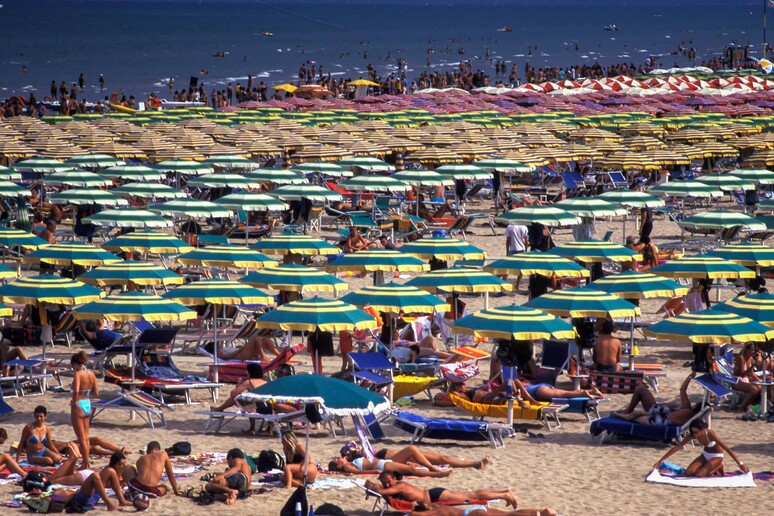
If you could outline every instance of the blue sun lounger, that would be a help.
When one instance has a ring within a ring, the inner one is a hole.
[[[592,436],[600,436],[600,444],[611,441],[615,438],[671,443],[678,441],[687,433],[690,423],[696,419],[703,419],[711,413],[712,407],[705,407],[683,425],[670,424],[666,425],[652,425],[636,423],[613,417],[602,418],[591,423],[590,432]]]
[[[510,425],[480,421],[438,418],[428,418],[408,411],[399,411],[394,414],[394,426],[402,430],[412,434],[411,445],[426,439],[434,439],[452,441],[488,441],[492,447],[497,448],[505,446],[504,437],[513,435],[513,430]]]

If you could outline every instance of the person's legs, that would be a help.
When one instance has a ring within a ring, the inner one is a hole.
[[[17,474],[24,477],[26,473],[21,469],[14,459],[10,455],[6,453],[2,453],[0,456],[0,470],[7,469],[13,473]]]
[[[93,448],[98,447],[108,451],[110,453],[100,453],[103,455],[109,455],[115,452],[120,452],[126,455],[132,453],[128,451],[124,447],[120,447],[102,438],[95,436],[90,436],[89,439],[90,446]]]
[[[393,462],[406,464],[412,462],[425,467],[432,471],[439,471],[430,460],[414,445],[410,445],[394,453],[390,458]]]
[[[124,497],[121,485],[117,472],[111,467],[106,467],[99,474],[101,480],[104,486],[111,488],[115,492],[121,506],[131,506],[132,502],[128,500]]]
[[[52,474],[51,479],[52,483],[57,483],[67,485],[80,485],[84,482],[81,474],[77,472],[76,467],[77,462],[80,456],[77,446],[71,444],[69,456],[65,462]]]
[[[385,463],[384,470],[399,473],[403,475],[409,475],[419,477],[441,478],[450,476],[452,469],[441,470],[440,471],[435,468],[433,470],[419,469],[415,466],[396,462]]]
[[[536,398],[540,400],[549,400],[553,398],[572,398],[579,397],[600,398],[604,396],[602,394],[596,387],[586,390],[581,389],[577,390],[566,390],[554,388],[546,386],[541,386],[536,392]]]
[[[463,503],[469,500],[484,500],[488,501],[495,500],[505,500],[507,505],[516,509],[518,502],[516,497],[511,490],[480,489],[466,492],[456,492],[445,489],[438,499],[442,502]]]
[[[303,464],[286,464],[283,469],[283,472],[280,478],[280,480],[286,488],[294,487],[299,487],[302,485],[303,477]],[[302,480],[300,483],[298,479]]]
[[[225,485],[226,483],[225,479],[222,479],[221,482],[208,482],[205,486],[205,491],[213,494],[217,500],[224,501],[227,505],[231,505],[236,502],[238,495],[238,491],[229,488]]]
[[[116,508],[115,504],[111,501],[106,492],[103,484],[98,474],[94,473],[85,480],[82,485],[80,491],[85,497],[89,498],[93,496],[96,491],[106,504],[109,510],[113,510]]]
[[[657,402],[653,394],[645,384],[641,384],[636,387],[629,404],[625,410],[617,412],[620,414],[627,414],[632,413],[639,403],[642,403],[644,409],[647,411]]]
[[[85,418],[82,409],[76,405],[71,408],[71,423],[80,449],[80,453],[83,458],[83,468],[89,468],[89,459],[90,447],[88,441],[88,430],[83,424]]]
[[[745,393],[740,406],[741,411],[747,411],[754,401],[756,401],[761,391],[760,386],[740,381],[733,385],[731,389]]]
[[[488,454],[484,459],[477,461],[467,461],[446,455],[433,452],[422,452],[427,460],[434,465],[439,465],[443,464],[448,465],[453,468],[469,468],[482,469],[491,462],[491,458]]]

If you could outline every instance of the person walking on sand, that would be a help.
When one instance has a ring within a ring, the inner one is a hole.
[[[175,495],[180,495],[179,490],[170,459],[166,451],[162,450],[160,444],[156,441],[152,441],[147,444],[146,454],[139,458],[136,465],[136,472],[132,472],[130,468],[128,477],[133,475],[133,479],[125,477],[130,488],[146,495],[151,498],[158,498],[168,494],[169,488],[165,485],[160,485],[162,475],[166,472]]]
[[[90,468],[90,448],[89,433],[91,421],[91,395],[98,396],[99,390],[95,374],[85,368],[87,361],[87,356],[84,351],[80,351],[71,357],[71,363],[74,373],[72,388],[71,413],[71,422],[78,441],[83,460],[82,464],[84,468]]]

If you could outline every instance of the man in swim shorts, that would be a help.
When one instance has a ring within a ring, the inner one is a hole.
[[[234,504],[238,498],[245,498],[251,483],[251,468],[244,458],[244,454],[239,448],[233,448],[227,454],[227,459],[228,467],[225,472],[216,476],[209,482],[205,486],[205,490],[214,495],[216,499],[223,501],[228,505]]]
[[[137,463],[136,472],[129,470],[124,476],[132,490],[146,494],[150,498],[158,498],[164,496],[170,489],[165,485],[159,485],[163,473],[166,472],[170,482],[173,492],[179,496],[179,491],[173,468],[168,455],[166,451],[162,450],[160,444],[156,441],[152,441],[147,445],[146,454],[138,459]]]

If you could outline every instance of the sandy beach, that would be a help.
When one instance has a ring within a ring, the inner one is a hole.
[[[666,445],[627,442],[601,445],[588,432],[589,424],[581,414],[562,415],[562,428],[549,432],[534,422],[517,421],[517,427],[544,434],[545,438],[530,438],[524,432],[506,440],[506,447],[495,450],[483,443],[426,442],[421,447],[475,461],[490,453],[494,462],[483,471],[457,469],[448,479],[409,479],[413,483],[426,488],[437,486],[458,490],[482,488],[512,488],[523,507],[536,508],[551,506],[564,515],[670,514],[767,514],[774,508],[772,482],[759,481],[757,489],[695,489],[648,484],[644,479],[654,461],[666,451]],[[135,461],[149,440],[158,440],[164,448],[177,441],[191,441],[194,454],[227,451],[234,446],[255,454],[263,449],[282,450],[277,437],[249,437],[240,433],[246,422],[234,422],[218,435],[203,435],[204,418],[192,412],[208,407],[207,394],[195,392],[196,405],[176,405],[168,416],[169,428],[152,430],[140,421],[128,421],[125,413],[106,412],[94,422],[91,433],[131,449],[130,462]],[[771,470],[774,428],[764,421],[748,422],[734,420],[738,413],[722,410],[712,415],[712,426],[754,472]],[[24,424],[31,421],[33,408],[40,403],[47,406],[55,440],[69,440],[75,438],[69,422],[69,393],[50,393],[8,400],[16,412],[0,421],[10,436],[2,451],[19,438]],[[230,506],[219,504],[202,507],[184,498],[169,496],[150,504],[154,514],[277,514],[291,492],[280,487],[270,487],[268,492]],[[690,345],[670,342],[639,341],[640,361],[666,364],[668,376],[660,383],[659,399],[675,400],[680,384],[690,370],[682,365],[690,358]],[[309,502],[316,507],[326,502],[340,506],[348,515],[369,515],[374,501],[365,499],[362,489],[311,489]],[[310,447],[313,458],[325,465],[352,436],[352,424],[346,421],[350,436],[333,437],[324,431],[312,432]],[[486,250],[490,259],[504,256],[504,228],[498,228],[495,238],[487,226],[473,226],[467,241]],[[433,407],[425,395],[418,395],[411,410],[429,415],[465,417],[459,410]],[[680,229],[670,221],[656,220],[654,235],[656,244],[678,238]],[[201,375],[207,359],[199,356],[181,356],[174,359],[184,373]],[[408,435],[392,427],[389,421],[383,425],[388,437],[375,447],[401,447],[408,444]],[[600,404],[602,414],[625,407],[629,396],[610,395],[610,401]],[[609,229],[614,230],[613,241],[622,241],[620,220],[598,222],[597,237]],[[652,320],[663,299],[642,302],[643,318]],[[698,447],[674,455],[673,462],[685,466],[701,451]],[[491,300],[494,306],[526,301],[524,292]],[[199,485],[198,476],[210,471],[221,471],[224,464],[214,464],[192,478],[180,481],[181,486]],[[0,501],[9,501],[19,490],[15,485],[0,486]],[[483,298],[466,297],[469,311],[483,308]],[[349,277],[351,290],[371,283],[370,279]],[[326,372],[339,370],[339,357],[325,359]],[[116,387],[100,382],[101,398],[110,398]],[[561,230],[554,236],[557,243],[573,239],[570,230]],[[689,393],[695,402],[702,395],[699,387],[692,384]],[[311,369],[307,354],[301,354],[307,364],[298,368],[302,373]],[[488,364],[482,362],[482,378],[487,376]],[[570,386],[566,377],[560,377],[559,385]],[[106,457],[95,462],[100,467],[107,463]],[[734,471],[733,461],[727,460],[727,467]],[[504,508],[504,503],[498,501],[493,506]],[[347,477],[362,481],[368,477]]]

